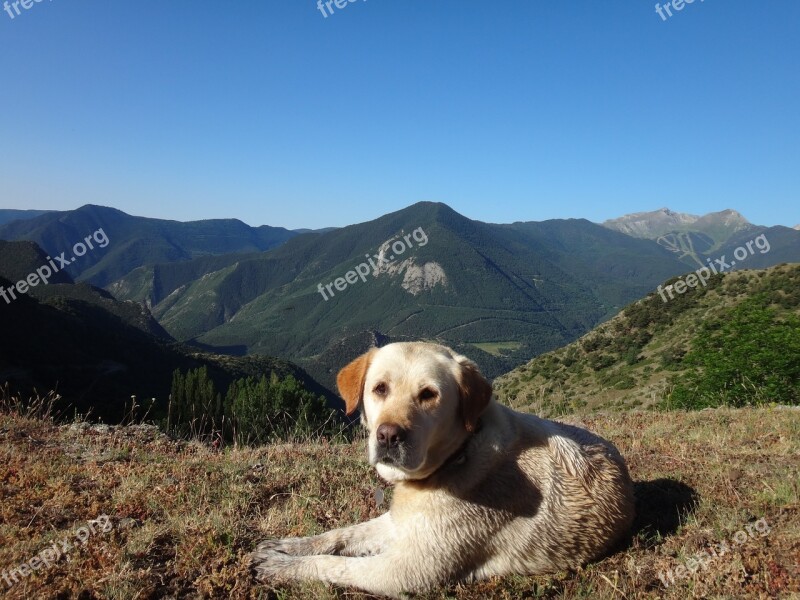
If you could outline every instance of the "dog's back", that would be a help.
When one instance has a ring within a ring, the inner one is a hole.
[[[447,466],[424,485],[413,485],[415,495],[423,488],[446,490],[453,502],[444,502],[438,497],[436,504],[440,510],[464,513],[455,521],[468,530],[473,522],[477,533],[474,544],[483,556],[474,557],[479,567],[466,575],[469,579],[508,573],[540,573],[573,568],[606,555],[627,536],[634,514],[633,488],[624,461],[611,443],[585,430],[521,413],[492,402],[482,416],[481,427],[465,450],[460,462]],[[405,496],[402,492],[397,497],[401,504]]]

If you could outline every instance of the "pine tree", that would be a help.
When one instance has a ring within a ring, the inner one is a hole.
[[[169,425],[172,432],[182,435],[209,436],[221,429],[223,416],[222,399],[208,373],[208,367],[204,366],[197,369],[191,369],[184,375],[177,369],[173,374]]]

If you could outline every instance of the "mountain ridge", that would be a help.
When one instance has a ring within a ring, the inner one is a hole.
[[[18,220],[25,220],[37,217],[53,211],[32,209],[0,209],[0,225]]]
[[[753,225],[740,213],[732,209],[726,209],[701,215],[695,215],[673,211],[665,207],[658,210],[632,213],[604,221],[602,225],[636,237],[648,239],[656,239],[668,233],[679,231],[692,230],[704,232],[721,226],[732,233]]]
[[[700,216],[674,212],[666,207],[655,211],[634,213],[603,222],[603,226],[637,237],[655,241],[675,254],[688,265],[693,267],[704,266],[708,259],[733,253],[739,244],[746,243],[761,234],[768,234],[783,241],[788,240],[783,226],[766,227],[752,224],[740,213],[732,209],[726,209]],[[759,267],[770,266],[762,263]],[[774,261],[770,264],[776,264],[780,261]]]
[[[237,219],[218,219],[184,222],[133,216],[114,208],[94,205],[85,205],[73,211],[53,211],[33,218],[0,225],[0,239],[11,241],[29,240],[35,242],[49,254],[55,256],[68,249],[96,230],[103,229],[111,240],[110,247],[101,252],[94,249],[66,269],[73,278],[104,287],[138,267],[165,262],[183,261],[206,255],[223,255],[238,252],[260,252],[276,247],[298,234],[284,228],[267,226],[252,227]]]
[[[370,330],[395,340],[426,337],[454,345],[464,344],[479,355],[479,362],[492,374],[498,374],[520,356],[559,345],[671,276],[685,270],[685,266],[656,244],[611,231],[583,219],[501,225],[472,221],[442,203],[418,203],[380,218],[309,238],[300,236],[269,252],[244,258],[175,290],[160,290],[164,299],[152,307],[157,318],[176,338],[224,348],[244,343],[243,351],[287,356],[305,366],[347,338]],[[387,248],[389,242],[405,252],[390,267],[371,270],[365,281],[359,280],[325,301],[318,288],[332,283]],[[440,284],[412,294],[409,281],[427,272],[438,273]],[[116,282],[111,289],[149,289],[140,282]],[[417,244],[408,236],[421,230],[427,241]],[[412,247],[401,248],[403,236],[412,241]],[[494,355],[485,351],[487,343],[493,344]]]

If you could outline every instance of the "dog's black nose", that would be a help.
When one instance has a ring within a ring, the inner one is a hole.
[[[377,440],[379,445],[385,448],[395,448],[406,439],[406,430],[395,424],[385,423],[379,426],[377,430]]]

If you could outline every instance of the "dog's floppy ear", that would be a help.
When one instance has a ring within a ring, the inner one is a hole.
[[[373,356],[375,350],[374,348],[366,353],[361,355],[346,366],[337,374],[337,385],[340,395],[345,401],[347,415],[352,414],[359,406],[363,397],[364,384],[366,373]]]
[[[458,383],[461,403],[461,412],[465,427],[470,432],[475,431],[478,419],[488,404],[492,396],[493,392],[491,385],[483,376],[474,362],[462,356],[457,356],[456,359],[461,367],[461,371]]]

